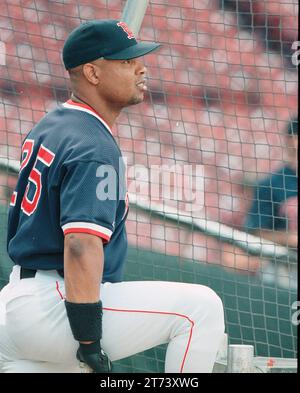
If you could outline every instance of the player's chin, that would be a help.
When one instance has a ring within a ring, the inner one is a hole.
[[[139,104],[140,103],[144,101],[144,93],[140,93],[139,95],[136,95],[131,98],[128,103],[128,106],[133,105]]]

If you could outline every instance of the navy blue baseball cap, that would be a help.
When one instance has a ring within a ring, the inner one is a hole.
[[[153,51],[162,45],[152,42],[137,42],[134,35],[126,24],[118,20],[92,20],[80,25],[72,31],[66,40],[63,49],[63,61],[66,69],[70,69],[94,60],[101,58],[115,60],[127,60],[143,56]]]

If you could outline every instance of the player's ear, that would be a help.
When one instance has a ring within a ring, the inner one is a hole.
[[[95,86],[99,84],[100,82],[100,72],[99,67],[92,63],[87,63],[83,65],[83,67],[82,71],[84,76],[87,80],[87,81]]]

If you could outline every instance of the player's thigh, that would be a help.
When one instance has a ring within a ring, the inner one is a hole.
[[[170,341],[173,332],[181,325],[189,325],[191,316],[196,308],[200,313],[207,314],[208,308],[215,304],[219,307],[220,302],[218,296],[209,288],[201,285],[158,281],[137,281],[112,284],[104,284],[101,289],[101,297],[104,309],[103,316],[103,334],[102,345],[113,361]]]

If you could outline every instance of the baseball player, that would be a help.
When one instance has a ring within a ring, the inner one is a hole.
[[[126,192],[122,154],[112,134],[111,128],[123,108],[143,101],[146,90],[146,69],[139,58],[158,48],[159,44],[138,42],[125,23],[115,20],[98,20],[82,24],[71,32],[64,45],[63,60],[70,77],[73,97],[45,116],[28,134],[22,146],[21,168],[17,185],[11,201],[8,226],[8,252],[15,264],[8,284],[0,293],[0,367],[2,372],[81,372],[82,363],[95,373],[111,372],[111,362],[168,342],[165,364],[165,372],[211,372],[224,331],[223,307],[220,298],[210,289],[202,285],[168,282],[121,282],[127,247],[125,223],[128,212],[128,198]]]

